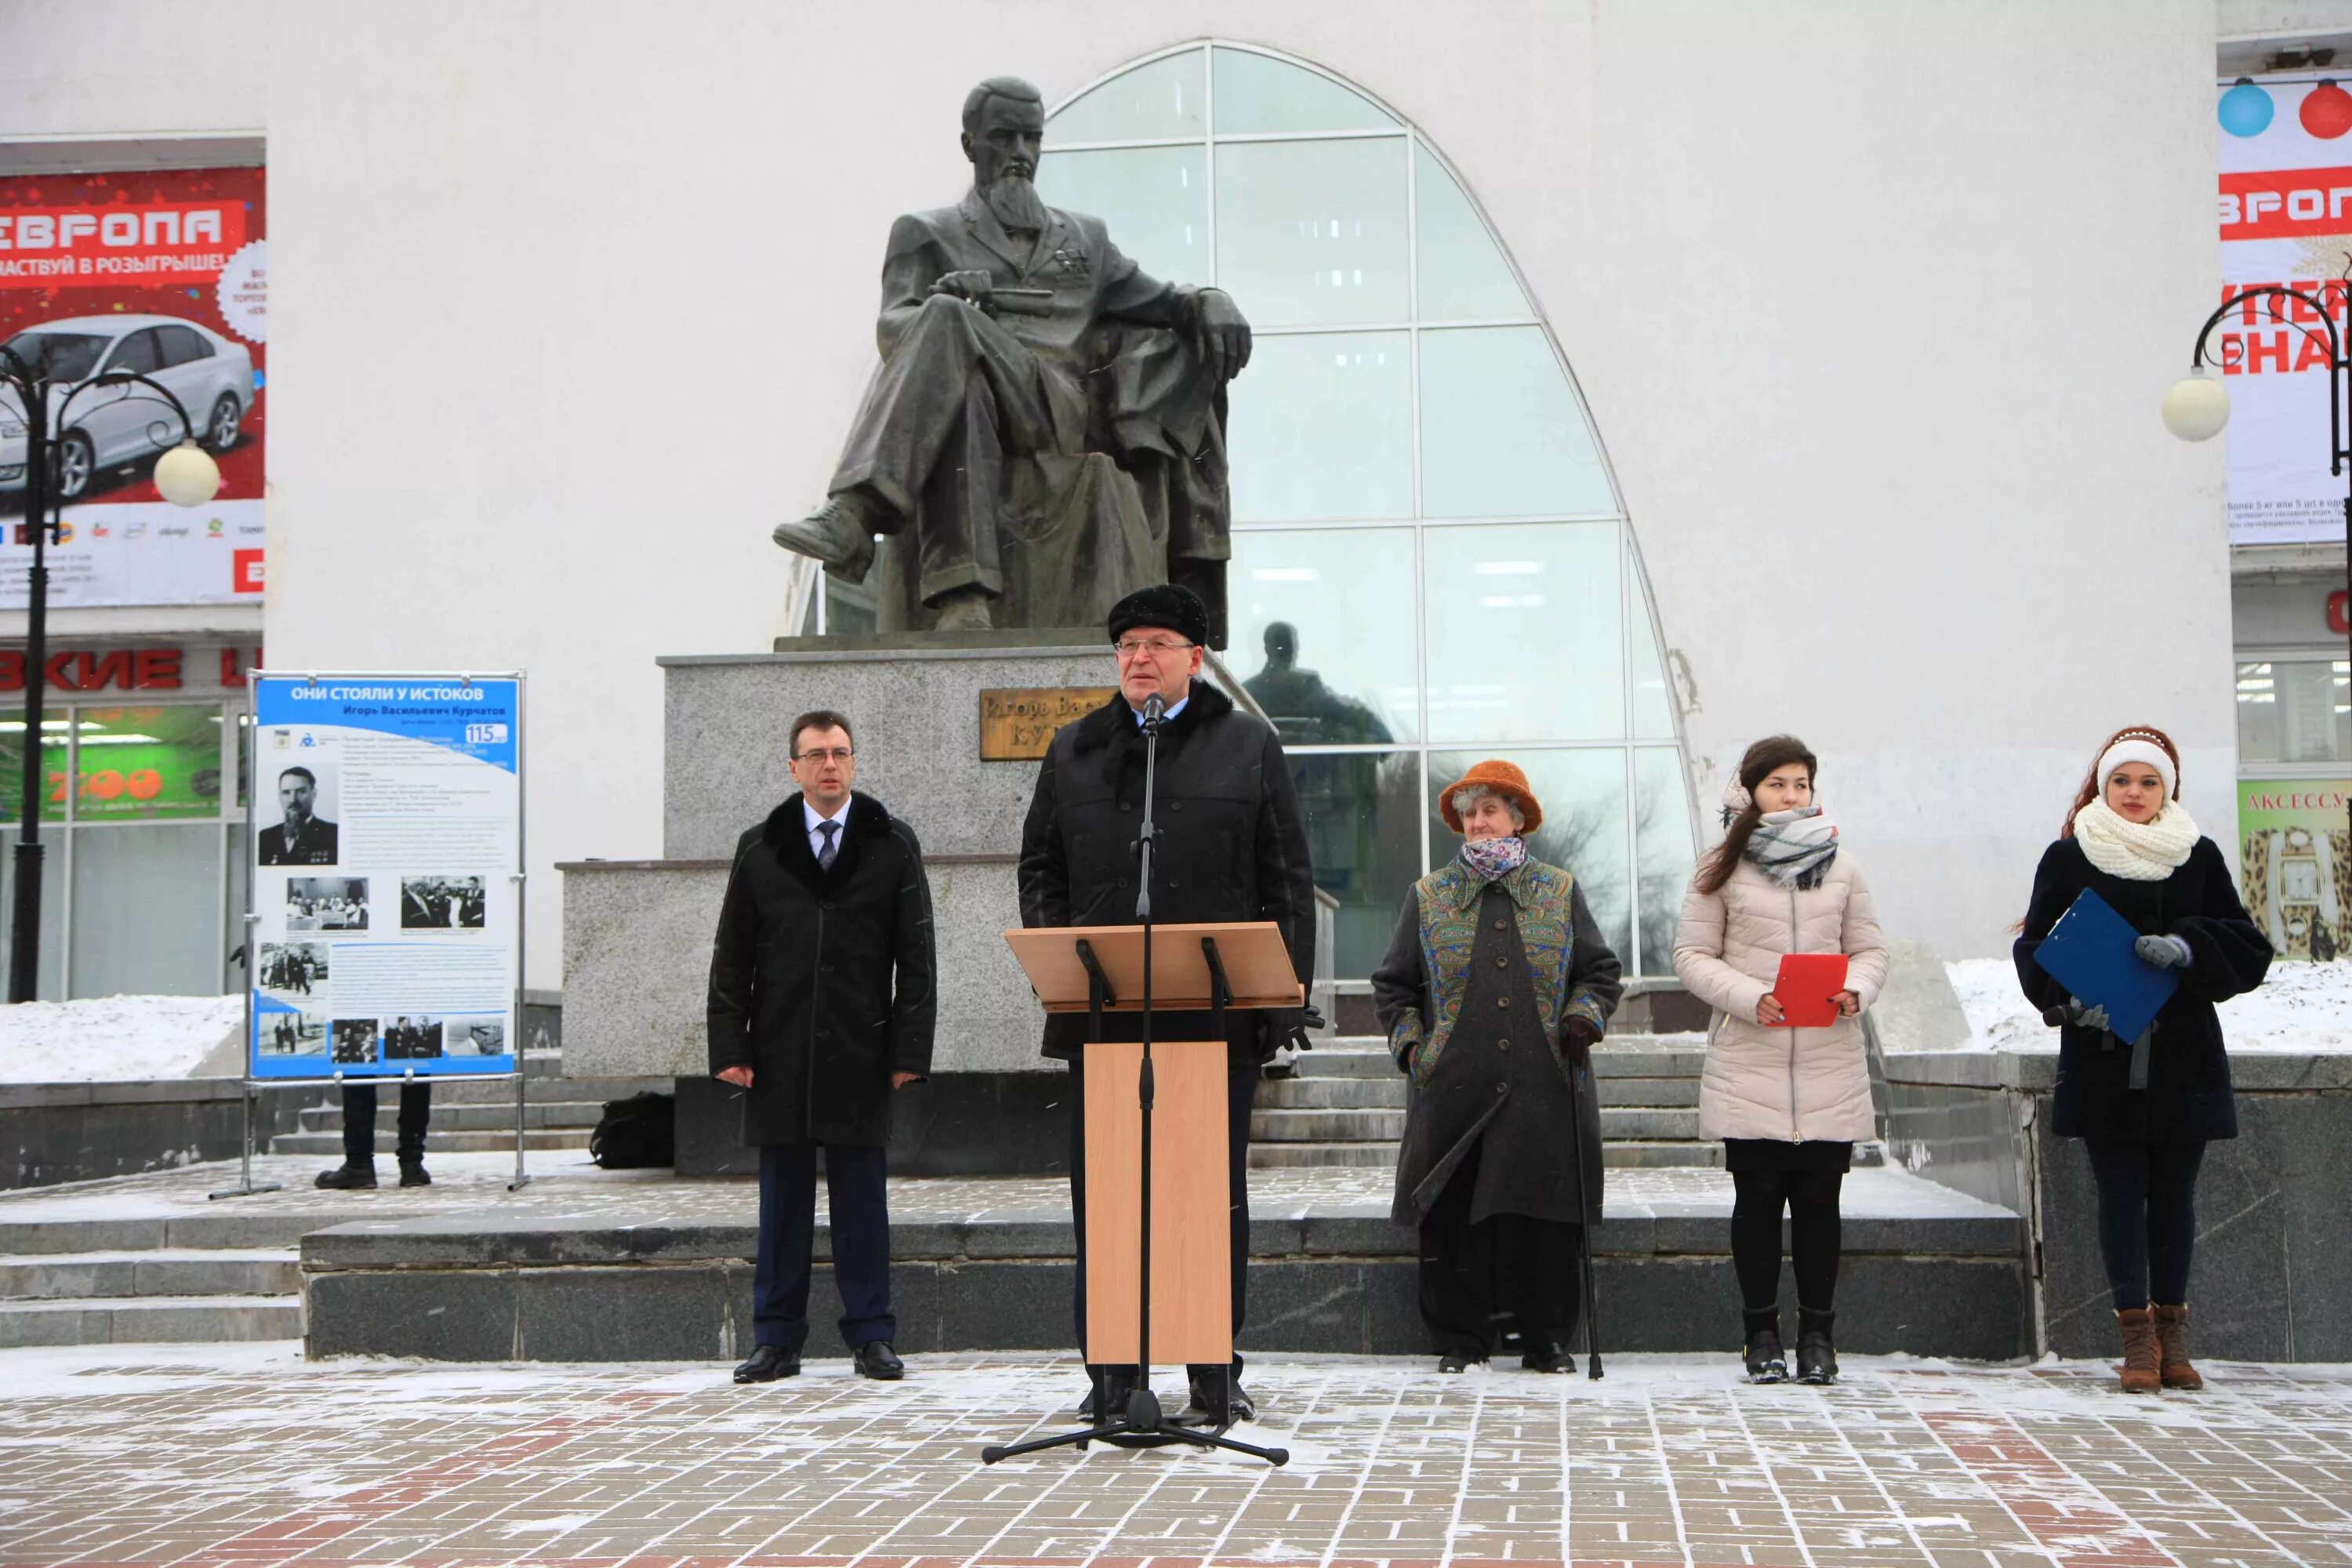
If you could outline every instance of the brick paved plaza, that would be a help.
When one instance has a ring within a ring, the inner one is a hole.
[[[832,1361],[792,1383],[738,1390],[722,1364],[452,1367],[376,1362],[304,1363],[292,1343],[210,1347],[112,1346],[0,1352],[0,1560],[11,1564],[632,1563],[652,1568],[824,1564],[1472,1563],[1900,1565],[2279,1565],[2352,1563],[2352,1367],[2215,1365],[2205,1394],[2127,1401],[2095,1363],[1991,1370],[1853,1357],[1841,1387],[1750,1389],[1732,1382],[1732,1359],[1619,1357],[1601,1384],[1499,1370],[1445,1379],[1420,1363],[1288,1357],[1252,1367],[1265,1418],[1244,1433],[1292,1448],[1288,1468],[1181,1451],[1059,1453],[981,1467],[981,1445],[1054,1428],[1081,1386],[1069,1363],[1045,1356],[917,1356],[903,1385],[866,1384]]]

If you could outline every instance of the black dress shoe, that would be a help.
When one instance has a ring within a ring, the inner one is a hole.
[[[779,1345],[763,1344],[756,1347],[751,1357],[733,1371],[733,1382],[739,1384],[768,1382],[798,1375],[801,1370],[801,1359],[798,1352]]]
[[[1475,1364],[1483,1364],[1484,1358],[1475,1356],[1465,1352],[1452,1351],[1444,1353],[1441,1357],[1436,1370],[1441,1373],[1451,1374],[1460,1374],[1465,1373],[1468,1367]]]
[[[1575,1371],[1576,1363],[1574,1352],[1563,1345],[1549,1345],[1523,1353],[1521,1364],[1524,1369],[1546,1374],[1570,1374]]]
[[[853,1358],[856,1371],[866,1378],[882,1381],[901,1380],[905,1374],[905,1364],[887,1340],[875,1340],[856,1348]]]
[[[373,1189],[379,1184],[373,1163],[364,1165],[347,1163],[340,1166],[319,1173],[314,1182],[317,1188],[342,1190]]]
[[[1217,1419],[1211,1402],[1211,1392],[1202,1381],[1195,1380],[1190,1383],[1188,1406],[1176,1419],[1176,1424],[1183,1426],[1216,1426]],[[1229,1382],[1226,1408],[1227,1424],[1254,1420],[1256,1415],[1255,1405],[1237,1382]]]
[[[399,1185],[404,1188],[432,1185],[431,1179],[423,1163],[422,1159],[404,1159],[399,1162]]]

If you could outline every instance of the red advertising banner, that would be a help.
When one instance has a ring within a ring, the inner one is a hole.
[[[48,554],[53,605],[79,605],[248,602],[263,589],[267,305],[266,173],[257,167],[0,178],[0,342],[48,369],[63,526]],[[145,387],[75,389],[117,368],[138,372],[170,389],[222,470],[221,494],[205,507],[180,509],[163,501],[151,480],[154,458],[182,437],[178,416]],[[22,606],[31,551],[24,504],[26,436],[23,410],[11,390],[0,391],[0,607]]]

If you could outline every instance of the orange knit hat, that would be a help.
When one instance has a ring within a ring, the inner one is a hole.
[[[1477,763],[1465,776],[1446,787],[1440,795],[1441,815],[1449,827],[1459,834],[1464,828],[1452,797],[1462,788],[1482,784],[1512,800],[1523,816],[1522,836],[1532,836],[1541,825],[1542,810],[1521,769],[1507,762],[1490,759]]]

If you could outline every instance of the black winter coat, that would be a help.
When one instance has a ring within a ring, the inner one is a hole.
[[[1208,684],[1195,680],[1184,707],[1161,731],[1156,782],[1157,839],[1152,906],[1154,923],[1272,921],[1278,925],[1302,984],[1313,975],[1315,939],[1314,889],[1302,814],[1292,778],[1275,731]],[[1137,838],[1146,771],[1144,736],[1123,695],[1058,731],[1041,767],[1024,831],[1018,879],[1023,925],[1029,928],[1136,924]],[[1233,1014],[1228,1026],[1229,1066],[1264,1060],[1297,1020],[1296,1010]],[[1088,1018],[1081,1014],[1048,1016],[1042,1050],[1049,1057],[1070,1060],[1084,1042]],[[1155,1013],[1154,1039],[1199,1038],[1206,1016],[1197,1013]],[[1139,1013],[1106,1014],[1103,1034],[1111,1040],[1141,1038]]]
[[[936,966],[930,892],[916,835],[871,797],[854,793],[841,847],[830,870],[820,868],[806,835],[802,796],[796,794],[739,841],[722,902],[708,991],[710,1070],[750,1065],[754,1079],[744,1102],[743,1136],[747,1146],[812,1142],[857,1147],[886,1146],[893,1072],[929,1073],[936,1013]]]
[[[2255,988],[2265,975],[2273,950],[2243,908],[2228,862],[2210,838],[2200,838],[2185,862],[2161,881],[2124,879],[2095,868],[2075,838],[2053,842],[2040,862],[2023,929],[2012,954],[2027,1000],[2046,1013],[2066,1004],[2070,994],[2035,963],[2033,952],[2082,891],[2091,889],[2141,933],[2177,935],[2189,944],[2192,961],[2152,1026],[2146,1089],[2128,1089],[2131,1044],[2100,1029],[2063,1026],[2052,1112],[2055,1134],[2168,1142],[2234,1138],[2237,1121],[2229,1064],[2214,1004]]]

